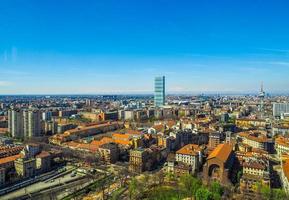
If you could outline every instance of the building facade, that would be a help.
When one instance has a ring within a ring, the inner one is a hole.
[[[283,117],[281,116],[285,114],[283,113],[289,113],[289,103],[273,103],[273,116],[276,117]]]
[[[119,157],[119,149],[117,144],[113,143],[108,143],[100,146],[98,150],[99,150],[99,153],[102,160],[107,163],[114,163],[118,161]]]
[[[188,144],[176,152],[176,161],[184,163],[191,167],[191,169],[193,173],[197,171],[198,171],[199,168],[202,162],[202,152],[201,148],[197,145],[193,144]]]
[[[20,139],[24,137],[23,122],[23,112],[21,110],[17,109],[10,109],[12,110],[8,110],[8,128],[9,132],[13,138],[17,138]]]
[[[203,180],[205,184],[208,184],[213,181],[216,181],[223,185],[230,184],[231,182],[231,174],[233,169],[234,157],[231,145],[224,143],[226,144],[219,144],[209,156],[208,155],[207,161],[204,166],[203,173],[204,178]]]

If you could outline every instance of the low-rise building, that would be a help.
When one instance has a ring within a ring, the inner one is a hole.
[[[221,133],[217,132],[213,132],[215,133],[210,133],[209,138],[209,148],[212,148],[213,149],[217,147],[221,142],[222,136],[221,138]]]
[[[102,145],[98,148],[101,159],[107,163],[115,163],[119,158],[119,149],[117,144],[115,143],[107,143]]]
[[[19,154],[16,155],[10,156],[3,158],[0,159],[0,168],[4,168],[6,171],[6,172],[11,169],[14,168],[14,161],[22,156]]]
[[[50,153],[46,151],[42,151],[40,154],[36,155],[36,166],[37,170],[39,170],[41,172],[46,172],[51,170],[51,155]]]
[[[184,163],[190,166],[192,170],[193,173],[197,171],[198,171],[199,168],[202,162],[202,150],[200,147],[200,146],[193,144],[189,144],[179,149],[176,153],[176,161]]]
[[[149,148],[139,148],[132,150],[130,150],[129,167],[129,171],[137,173],[141,173],[142,172],[151,170],[155,168],[159,163],[164,162],[167,156],[167,152],[166,148],[153,145]]]
[[[273,150],[273,143],[272,139],[268,138],[266,134],[266,132],[262,131],[254,130],[256,131],[250,131],[242,132],[238,134],[238,137],[241,138],[243,144],[246,144],[252,147],[252,148],[256,148],[264,150],[270,152]]]
[[[23,157],[25,158],[20,158],[16,160],[15,159],[14,165],[15,163],[15,169],[17,174],[22,177],[25,178],[34,176],[36,171],[36,159],[34,158],[27,158]]]
[[[232,150],[232,146],[226,143],[224,144],[220,144],[211,152],[207,158],[207,161],[204,166],[203,170],[203,174],[204,178],[203,180],[205,184],[208,184],[213,181],[216,181],[222,184],[230,184],[231,182],[231,174],[233,169],[234,159],[235,157]]]
[[[278,155],[281,156],[282,154],[286,154],[289,155],[289,138],[281,136],[280,136],[276,138],[275,141],[275,148]]]
[[[149,168],[148,164],[149,156],[149,152],[145,150],[147,149],[137,148],[139,149],[131,150],[130,149],[129,167],[129,171],[133,172],[140,173],[144,171]]]
[[[179,177],[180,176],[188,174],[191,174],[193,168],[185,163],[181,162],[177,162],[175,159],[175,155],[171,154],[170,154],[167,159],[167,160],[164,170],[165,168],[166,173],[170,173],[175,175]]]
[[[58,134],[54,135],[49,138],[49,142],[53,143],[54,144],[61,144],[65,142],[72,141],[86,137],[92,136],[98,134],[110,131],[113,131],[120,128],[123,128],[123,123],[115,122],[106,122],[108,123],[104,123],[91,126],[83,127],[78,127],[78,128],[67,131],[66,131],[62,134]]]
[[[272,126],[272,130],[273,136],[278,135],[280,135],[285,136],[289,134],[289,126],[288,124],[284,125],[286,124],[277,124]]]
[[[240,180],[240,192],[248,196],[254,196],[254,195],[257,191],[257,185],[255,185],[260,183],[260,184],[269,186],[270,188],[270,172],[269,161],[267,158],[263,157],[247,157],[249,158],[245,158],[243,165],[243,175],[241,179]]]
[[[238,119],[237,118],[235,122],[237,127],[246,129],[247,128],[258,127],[262,128],[266,128],[267,124],[266,120],[258,119],[241,118]]]

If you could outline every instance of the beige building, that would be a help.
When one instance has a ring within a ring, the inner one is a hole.
[[[98,150],[100,155],[101,159],[107,163],[115,163],[119,158],[119,149],[117,144],[113,143],[107,143],[102,145],[101,145]]]
[[[282,154],[286,154],[289,155],[289,138],[283,137],[284,136],[280,136],[276,138],[275,141],[275,148],[277,152],[277,153],[280,157]]]
[[[130,150],[129,167],[129,171],[133,172],[140,173],[147,170],[150,167],[146,166],[151,163],[148,163],[149,157],[149,152],[144,149],[138,148],[140,149]]]
[[[267,158],[263,157],[247,157],[249,158],[245,158],[243,165],[243,175],[241,179],[240,180],[240,191],[248,196],[254,196],[254,195],[257,191],[257,189],[256,184],[260,183],[264,185],[268,185],[270,188],[270,172],[269,161]]]
[[[271,139],[267,138],[266,133],[267,132],[261,131],[245,131],[247,132],[242,132],[238,134],[238,137],[242,139],[242,143],[246,145],[248,145],[253,148],[261,149],[267,151],[271,150],[272,144],[273,144]]]
[[[30,159],[22,158],[18,158],[20,159],[15,160],[14,165],[15,163],[15,169],[18,175],[22,176],[24,178],[30,177],[34,175],[36,170],[36,160],[34,158]]]
[[[102,112],[98,113],[88,112],[83,112],[79,113],[81,114],[83,118],[90,119],[90,120],[95,122],[104,121],[105,119],[105,114]]]

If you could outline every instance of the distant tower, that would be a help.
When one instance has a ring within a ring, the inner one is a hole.
[[[263,87],[263,82],[261,82],[261,86],[260,91],[258,96],[260,100],[260,106],[259,110],[260,108],[261,118],[263,118],[264,110],[264,103],[265,93]]]
[[[155,107],[160,107],[165,105],[165,76],[160,76],[162,77],[155,77],[155,88],[154,99],[154,103]]]

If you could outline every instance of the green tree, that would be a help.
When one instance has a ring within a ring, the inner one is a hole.
[[[221,197],[223,193],[223,189],[221,185],[217,182],[213,182],[213,184],[212,182],[209,188],[210,191],[214,194],[219,194]]]
[[[176,177],[174,173],[170,173],[170,172],[166,174],[166,177],[169,182],[173,182],[176,181]]]
[[[272,199],[285,200],[289,198],[287,197],[285,191],[281,189],[272,189]]]
[[[185,189],[186,195],[190,197],[192,200],[195,195],[196,195],[196,191],[201,187],[201,185],[200,181],[193,177],[194,176],[188,175],[184,175],[180,177],[180,185]]]
[[[238,170],[237,177],[237,183],[239,183],[241,178],[243,174],[243,171],[241,169],[239,172]]]
[[[271,191],[269,186],[261,184],[260,191],[260,193],[265,200],[270,200],[271,198]]]
[[[138,183],[137,179],[134,177],[133,177],[130,182],[129,185],[129,196],[130,200],[134,199],[136,198]]]
[[[203,187],[202,187],[198,189],[196,193],[196,200],[212,200],[213,198],[213,196],[211,192],[207,189]]]

